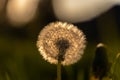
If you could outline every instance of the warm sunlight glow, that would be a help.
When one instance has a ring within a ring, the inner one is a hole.
[[[13,24],[19,25],[27,23],[32,20],[35,16],[39,2],[39,0],[11,0],[8,2],[7,9],[7,14],[9,21]]]
[[[2,11],[5,5],[6,0],[0,0],[0,13]]]
[[[60,20],[69,22],[74,23],[88,21],[100,15],[106,11],[110,9],[112,9],[110,8],[117,4],[120,4],[120,0],[52,0],[53,9],[56,17]]]

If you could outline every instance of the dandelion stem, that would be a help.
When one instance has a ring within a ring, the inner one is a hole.
[[[57,80],[61,80],[61,61],[58,60],[57,69]]]

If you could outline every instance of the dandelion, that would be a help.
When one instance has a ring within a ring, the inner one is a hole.
[[[42,55],[44,59],[51,63],[56,64],[58,64],[59,61],[61,61],[61,64],[64,65],[69,65],[75,63],[79,60],[80,60],[83,54],[84,50],[86,46],[86,39],[84,33],[75,26],[71,24],[64,22],[53,22],[46,26],[45,27],[40,33],[38,37],[37,45],[38,49],[39,50],[41,55]]]
[[[39,3],[41,0],[9,0],[7,4],[6,9],[7,17],[10,23],[14,26],[24,25],[25,24],[31,21],[35,18],[37,10]]]
[[[117,5],[120,5],[120,0],[83,0],[85,1],[81,0],[52,0],[52,4],[54,13],[57,19],[58,18],[60,20],[69,22],[74,23],[84,22],[89,21],[99,16],[112,8]]]

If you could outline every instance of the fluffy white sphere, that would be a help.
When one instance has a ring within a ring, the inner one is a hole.
[[[120,4],[120,0],[52,0],[52,1],[54,12],[57,18],[60,20],[74,23],[79,22],[87,21],[92,19],[96,17],[97,16],[98,16],[102,13],[108,10],[112,7],[117,4]]]
[[[63,64],[61,65],[69,65],[75,63],[79,60],[80,60],[84,52],[84,50],[86,46],[86,39],[84,33],[75,26],[74,25],[62,22],[56,22],[52,23],[46,26],[45,27],[40,33],[38,37],[37,45],[38,49],[45,60],[46,60],[51,63],[56,64],[57,64],[59,59],[58,60],[59,56],[63,59],[61,63]],[[57,46],[63,46],[61,47],[57,48],[59,47]],[[62,53],[59,51],[62,50]]]
[[[7,14],[9,21],[13,24],[19,25],[24,24],[32,20],[34,18],[39,2],[39,0],[9,0],[7,7]]]

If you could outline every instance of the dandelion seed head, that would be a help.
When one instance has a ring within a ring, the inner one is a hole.
[[[62,64],[63,65],[69,65],[77,62],[82,57],[84,50],[86,46],[86,40],[85,36],[81,30],[80,30],[75,26],[71,24],[64,22],[53,22],[46,26],[45,27],[40,33],[38,37],[37,45],[38,49],[39,50],[41,55],[42,55],[44,59],[51,63],[56,64],[58,63],[58,60],[59,58],[63,60],[61,62]],[[60,52],[61,51],[63,52]]]

